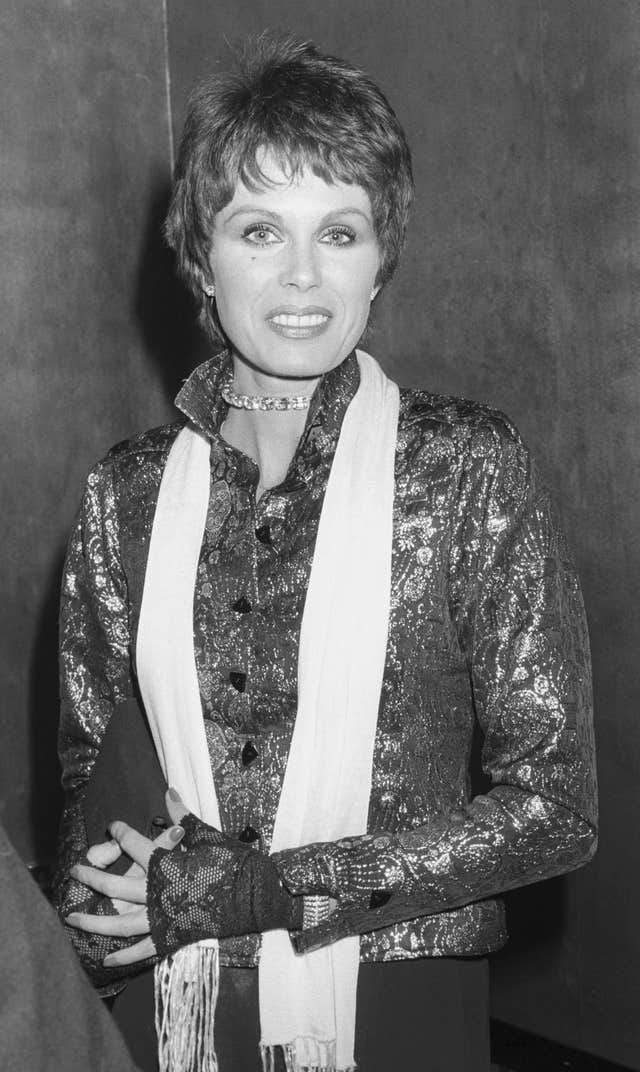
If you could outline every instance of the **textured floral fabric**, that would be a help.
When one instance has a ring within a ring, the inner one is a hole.
[[[505,417],[479,404],[402,389],[396,460],[391,617],[376,739],[367,836],[278,854],[277,863],[291,893],[329,893],[339,904],[329,919],[297,936],[300,949],[359,932],[363,960],[482,953],[498,948],[506,938],[501,892],[584,864],[595,848],[596,798],[588,643],[579,586],[545,489],[516,431]],[[227,410],[218,389],[229,362],[224,354],[198,367],[177,398],[181,410],[212,439],[210,501],[194,596],[194,642],[206,733],[224,830],[268,851],[296,710],[296,674],[299,630],[323,495],[344,412],[359,383],[355,355],[324,377],[313,398],[304,433],[284,482],[256,501],[257,466],[223,440],[219,432]],[[149,536],[163,467],[182,420],[116,446],[90,476],[66,563],[61,619],[62,669],[61,752],[67,796],[61,874],[67,853],[85,851],[79,804],[114,704],[135,689],[135,642]],[[221,942],[222,962],[238,966],[256,964],[258,938],[248,935]],[[470,775],[481,738],[482,793]]]

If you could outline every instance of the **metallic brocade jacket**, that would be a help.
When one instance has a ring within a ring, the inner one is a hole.
[[[335,843],[301,847],[273,857],[291,893],[331,893],[338,905],[328,919],[296,935],[300,950],[359,933],[362,960],[480,954],[499,948],[507,938],[501,892],[573,869],[590,859],[595,847],[596,797],[588,642],[580,591],[549,498],[515,429],[503,416],[479,404],[402,389],[396,458],[391,608],[387,654],[377,725],[367,834]],[[268,851],[295,717],[298,637],[323,496],[345,409],[357,388],[359,373],[354,354],[323,378],[313,397],[303,435],[285,480],[256,501],[257,466],[219,436],[227,408],[218,390],[230,360],[222,354],[196,369],[177,397],[178,406],[211,440],[210,501],[194,596],[194,638],[198,676],[211,762],[224,828]],[[66,565],[61,616],[62,700],[60,743],[66,794],[62,870],[87,847],[80,808],[83,792],[115,703],[130,696],[135,688],[135,643],[150,533],[160,482],[168,453],[184,419],[116,446],[90,475]],[[257,964],[259,935],[222,941],[223,964]],[[480,729],[486,792],[472,795],[470,765],[475,727]]]

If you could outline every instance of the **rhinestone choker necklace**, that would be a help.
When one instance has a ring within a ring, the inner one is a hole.
[[[233,390],[231,380],[223,385],[221,392],[223,399],[231,406],[238,409],[268,411],[303,410],[308,408],[311,400],[311,395],[284,396],[280,397],[272,396],[248,395],[237,393]]]

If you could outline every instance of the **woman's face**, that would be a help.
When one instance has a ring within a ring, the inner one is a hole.
[[[330,185],[307,169],[293,182],[268,155],[260,166],[272,184],[253,191],[239,183],[231,201],[215,218],[210,260],[219,319],[230,341],[236,360],[236,385],[242,390],[260,389],[273,394],[279,388],[274,380],[298,379],[312,381],[340,363],[356,345],[366,325],[381,261],[368,194],[361,187],[338,182]]]

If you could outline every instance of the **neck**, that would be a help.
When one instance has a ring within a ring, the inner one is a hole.
[[[249,411],[230,408],[221,431],[223,438],[232,446],[246,454],[257,463],[260,473],[258,494],[281,483],[284,479],[304,429],[307,415],[307,410],[269,411]]]
[[[240,450],[255,461],[260,471],[258,494],[281,483],[285,477],[305,426],[308,408],[280,410],[242,409],[231,406],[221,430],[222,437],[231,445]],[[311,396],[320,377],[303,380],[265,375],[234,355],[233,390],[239,394],[262,397],[274,397]]]

